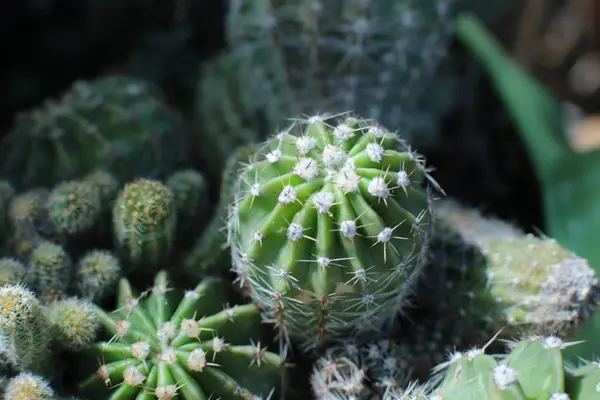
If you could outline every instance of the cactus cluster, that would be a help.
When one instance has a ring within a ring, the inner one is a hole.
[[[254,301],[270,313],[286,336],[296,337],[312,347],[351,327],[363,330],[381,327],[394,319],[420,270],[429,232],[428,193],[419,186],[428,176],[421,159],[391,132],[371,121],[344,114],[337,116],[311,118],[297,121],[267,141],[241,173],[229,226],[234,267],[247,286]]]

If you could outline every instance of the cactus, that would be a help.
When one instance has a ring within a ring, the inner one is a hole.
[[[200,172],[190,169],[176,171],[167,179],[166,184],[173,194],[175,208],[177,211],[177,225],[179,234],[178,239],[186,238],[200,232],[204,225],[205,215],[208,204],[208,189],[206,179]]]
[[[62,246],[46,241],[44,241],[35,247],[32,251],[27,269],[26,280],[27,285],[38,294],[41,299],[45,302],[49,302],[63,297],[66,293],[70,283],[72,263],[70,257]]]
[[[408,294],[424,260],[423,256],[428,237],[429,208],[428,193],[419,186],[429,177],[423,165],[423,159],[409,149],[393,134],[371,121],[348,116],[334,117],[315,116],[295,123],[265,143],[240,175],[234,209],[229,223],[234,267],[248,286],[255,302],[274,318],[283,334],[300,340],[309,349],[335,334],[353,327],[363,329],[379,328],[393,320]]]
[[[108,76],[91,81],[78,81],[59,99],[50,99],[41,107],[20,115],[13,130],[9,132],[1,146],[4,151],[0,158],[3,162],[0,168],[5,175],[28,187],[35,185],[50,186],[101,169],[115,174],[119,181],[125,182],[137,176],[149,176],[172,171],[180,161],[175,159],[175,154],[185,154],[178,146],[181,117],[164,104],[161,95],[155,87],[141,79],[127,76]]]
[[[9,285],[0,287],[0,324],[1,332],[9,348],[18,358],[19,368],[23,370],[27,369],[36,371],[44,367],[49,357],[49,346],[52,338],[50,332],[45,309],[33,292],[21,285]]]
[[[43,240],[43,234],[51,230],[45,206],[49,192],[44,189],[33,189],[17,195],[12,200],[9,206],[9,218],[12,234],[11,243],[12,251],[22,258],[26,259],[35,246]]]
[[[49,322],[56,333],[54,337],[61,345],[69,349],[75,350],[80,349],[90,344],[96,339],[96,335],[99,324],[99,320],[94,310],[89,302],[73,297],[52,302],[48,307],[48,318]]]
[[[211,279],[203,281],[193,290],[187,291],[183,297],[169,287],[165,271],[160,271],[156,276],[153,288],[139,295],[135,294],[128,280],[122,279],[119,284],[118,309],[112,314],[95,307],[96,311],[107,334],[107,341],[95,343],[91,355],[96,359],[106,360],[95,373],[80,384],[80,390],[93,398],[106,399],[105,392],[97,389],[105,383],[112,391],[110,399],[118,400],[153,396],[165,399],[176,397],[185,400],[204,400],[215,397],[226,399],[245,399],[268,395],[279,375],[280,357],[261,346],[257,333],[261,324],[260,315],[253,304],[221,309],[227,290],[220,281]]]
[[[140,179],[126,185],[118,197],[113,209],[113,228],[119,254],[124,262],[128,263],[130,268],[144,267],[145,272],[151,273],[170,257],[175,238],[177,217],[173,194],[166,186],[158,181],[145,179]]]
[[[230,50],[202,69],[198,89],[198,121],[216,146],[202,148],[213,161],[222,160],[232,146],[264,139],[261,132],[272,132],[289,115],[327,111],[338,112],[352,110],[367,117],[379,120],[384,125],[400,129],[408,140],[436,129],[435,122],[444,111],[452,96],[440,96],[435,88],[450,86],[457,77],[441,77],[436,73],[445,57],[452,35],[453,19],[458,0],[434,0],[425,2],[418,0],[363,0],[253,1],[235,0],[230,2],[227,20],[227,37]]]
[[[13,258],[0,258],[0,285],[3,286],[10,285],[14,285],[19,283],[23,283],[26,275],[26,270],[24,265],[19,261]]]
[[[103,300],[112,293],[115,286],[121,274],[121,266],[119,260],[111,252],[103,250],[90,250],[80,259],[77,264],[74,281],[75,290],[78,296],[89,299],[97,303]]]
[[[9,209],[11,201],[15,195],[15,191],[11,183],[5,180],[0,180],[0,246],[2,246],[8,238],[8,233],[10,229]]]
[[[92,228],[99,218],[102,205],[98,190],[90,183],[83,181],[67,181],[59,184],[54,187],[50,193],[46,205],[49,219],[59,233],[71,236],[84,233]]]
[[[6,387],[3,399],[8,400],[53,400],[55,394],[48,380],[38,375],[28,372],[21,372],[20,374],[10,379]]]
[[[578,368],[564,366],[562,351],[575,343],[566,343],[556,337],[537,337],[528,337],[510,344],[511,352],[503,357],[495,357],[485,354],[485,348],[474,348],[465,353],[453,353],[449,361],[438,366],[435,370],[443,379],[432,395],[437,400],[491,400],[512,399],[519,400],[538,399],[561,400],[582,400],[598,398],[598,384],[600,377],[600,363],[588,363]]]

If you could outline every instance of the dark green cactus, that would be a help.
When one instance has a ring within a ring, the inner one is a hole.
[[[10,224],[9,213],[9,209],[11,201],[15,194],[15,190],[10,182],[4,180],[0,180],[0,246],[4,245],[7,240],[9,236]]]
[[[262,398],[271,392],[279,377],[281,359],[261,346],[259,333],[261,322],[258,310],[251,304],[222,309],[228,289],[224,282],[210,279],[202,282],[193,290],[187,291],[183,296],[177,290],[170,288],[165,271],[160,271],[157,275],[152,289],[139,295],[134,293],[128,280],[122,279],[119,286],[117,310],[112,314],[95,307],[104,329],[106,341],[96,343],[89,351],[91,360],[100,359],[103,363],[94,374],[80,384],[80,390],[91,398],[120,400],[147,397],[169,399],[175,397],[185,400],[204,400],[217,397],[225,400]],[[110,396],[101,388],[105,385],[109,388]],[[81,366],[89,369],[90,363]]]
[[[42,107],[20,115],[14,128],[2,143],[0,171],[23,186],[29,187],[39,185],[52,186],[62,181],[70,180],[101,169],[113,173],[123,183],[136,177],[167,174],[176,168],[178,161],[175,157],[184,154],[179,144],[181,118],[165,105],[157,88],[138,78],[126,76],[109,76],[90,81],[77,81],[61,98],[47,100]]]
[[[118,197],[113,209],[113,229],[120,258],[131,268],[143,267],[144,271],[151,274],[171,256],[175,239],[177,218],[177,212],[172,191],[159,181],[145,179],[141,179],[126,185]]]
[[[89,232],[96,223],[100,215],[102,204],[98,189],[90,183],[83,181],[66,181],[55,186],[49,194],[46,204],[49,219],[58,232],[62,234],[72,236],[84,233]]]
[[[72,262],[69,255],[62,246],[47,241],[43,241],[34,248],[30,256],[27,268],[26,281],[27,286],[34,290],[44,302],[49,302],[64,297],[68,289],[71,277]]]
[[[189,243],[189,239],[202,231],[206,217],[206,213],[209,203],[209,195],[208,184],[203,174],[198,171],[192,169],[178,170],[170,176],[166,182],[166,186],[172,191],[177,215],[178,240]]]
[[[394,135],[373,121],[342,115],[331,117],[315,116],[305,120],[299,120],[266,142],[240,174],[236,198],[229,222],[234,266],[242,281],[248,285],[252,297],[277,323],[286,336],[295,337],[310,348],[335,334],[353,327],[366,330],[380,328],[394,319],[413,287],[414,279],[419,274],[428,237],[429,207],[428,193],[420,187],[428,178],[423,159],[408,148]]]
[[[91,250],[84,254],[77,264],[73,285],[78,296],[89,299],[97,303],[103,300],[109,295],[114,292],[114,287],[121,276],[122,271],[119,259],[109,251],[103,250]]]

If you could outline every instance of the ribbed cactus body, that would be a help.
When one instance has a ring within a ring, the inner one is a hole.
[[[91,250],[83,255],[77,264],[73,285],[78,296],[97,302],[104,300],[106,296],[114,292],[114,287],[121,275],[122,271],[119,259],[109,251],[101,250]]]
[[[48,307],[48,320],[54,330],[54,336],[56,341],[66,348],[74,350],[80,349],[91,344],[96,337],[97,330],[100,322],[96,314],[94,309],[88,301],[82,300],[75,297],[72,297],[52,302]]]
[[[48,302],[53,300],[62,298],[66,293],[69,286],[72,270],[72,263],[69,255],[62,246],[46,241],[44,241],[35,247],[31,254],[27,268],[26,281],[27,285],[38,294],[43,301]]]
[[[19,260],[12,258],[0,258],[0,285],[13,285],[24,282],[26,274],[26,270],[24,265]]]
[[[9,285],[0,287],[0,328],[6,344],[14,351],[18,358],[19,368],[23,370],[38,370],[44,366],[49,356],[49,344],[51,339],[49,325],[45,314],[46,310],[35,295],[25,287],[20,285]]]
[[[82,181],[67,181],[59,184],[54,187],[50,193],[46,205],[49,218],[58,232],[67,235],[74,235],[84,233],[92,228],[100,216],[102,205],[98,189],[88,182]]]
[[[106,399],[106,390],[100,388],[105,385],[111,393],[110,398],[116,400],[147,397],[163,399],[204,400],[215,398],[227,400],[266,398],[278,380],[281,359],[261,345],[259,332],[261,323],[259,312],[253,304],[223,308],[228,290],[223,281],[206,280],[183,295],[169,286],[165,272],[161,271],[157,275],[152,289],[139,295],[134,293],[128,280],[120,280],[117,311],[110,313],[96,307],[96,311],[106,332],[105,341],[94,344],[91,359],[105,360],[96,373],[81,383],[80,390],[91,398]]]
[[[15,194],[15,190],[10,182],[4,180],[0,180],[0,246],[3,245],[9,236],[10,225],[9,210],[10,205],[11,201]]]
[[[120,257],[133,268],[142,267],[149,272],[159,267],[161,263],[168,259],[171,253],[174,242],[177,217],[173,194],[165,185],[158,181],[145,179],[141,179],[126,185],[118,197],[113,209],[113,229]]]
[[[436,72],[445,56],[451,37],[453,16],[458,0],[380,0],[277,1],[271,0],[234,0],[229,3],[227,23],[228,52],[202,70],[198,102],[200,123],[220,149],[227,151],[226,137],[234,144],[263,139],[261,132],[268,132],[280,126],[289,115],[306,113],[354,111],[366,117],[372,118],[391,128],[400,128],[407,139],[430,132],[449,101],[443,95],[422,99],[429,88],[437,87],[443,94],[449,91],[446,77],[438,79]]]
[[[16,121],[16,125],[3,142],[0,168],[8,176],[18,178],[19,185],[52,185],[101,169],[113,172],[122,183],[137,176],[151,176],[159,172],[168,173],[178,164],[174,156],[182,154],[176,143],[179,132],[180,117],[166,106],[156,88],[139,78],[124,76],[109,76],[90,81],[77,81],[60,99],[50,99],[42,107],[23,114]]]
[[[234,265],[242,281],[246,282],[254,300],[273,316],[282,330],[312,346],[334,333],[353,327],[367,329],[380,326],[394,318],[421,267],[423,249],[428,237],[428,195],[420,186],[428,175],[419,156],[403,146],[396,136],[373,122],[344,115],[330,118],[316,117],[298,121],[266,142],[242,172],[238,182],[238,191],[229,223]]]
[[[178,239],[185,243],[189,243],[191,238],[203,230],[206,217],[206,213],[209,202],[209,197],[208,182],[201,172],[191,169],[185,169],[177,171],[169,176],[165,184],[170,189],[173,194],[174,204],[177,214]]]
[[[565,367],[563,360],[563,350],[570,345],[555,337],[532,337],[511,343],[511,352],[502,357],[486,355],[484,349],[475,348],[463,353],[454,353],[448,362],[439,365],[437,369],[438,373],[444,371],[443,380],[430,398],[442,400],[515,400],[543,399],[556,400],[585,400],[598,398],[600,394],[599,386],[600,380],[600,366],[596,363],[587,363],[578,368]]]

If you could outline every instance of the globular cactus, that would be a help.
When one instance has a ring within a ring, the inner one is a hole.
[[[0,180],[0,246],[2,246],[8,238],[10,234],[9,233],[11,228],[10,224],[9,213],[9,209],[11,201],[15,194],[15,190],[12,184],[5,180]]]
[[[428,192],[421,187],[429,178],[422,158],[391,133],[373,121],[342,115],[331,117],[315,116],[305,120],[299,120],[266,142],[240,174],[234,208],[229,223],[234,267],[255,301],[273,318],[284,335],[296,338],[309,349],[335,334],[353,328],[368,330],[380,328],[394,319],[411,290],[424,260],[423,253],[428,240],[429,206]]]
[[[96,334],[100,322],[94,310],[89,302],[75,297],[71,297],[49,303],[47,313],[49,322],[55,333],[54,338],[60,345],[72,350],[82,349],[92,343],[96,338]]]
[[[23,186],[52,186],[60,182],[80,177],[99,169],[111,172],[123,183],[138,176],[153,176],[160,172],[167,173],[175,169],[179,162],[175,157],[185,153],[179,146],[181,117],[165,104],[158,89],[142,79],[129,76],[107,76],[91,81],[77,81],[59,99],[49,99],[41,107],[19,115],[15,122],[15,126],[2,143],[0,170],[8,177],[16,179]]]
[[[200,232],[204,226],[205,216],[209,200],[208,184],[203,174],[198,171],[192,169],[178,170],[170,176],[169,176],[165,184],[173,192],[174,204],[177,214],[178,239],[186,239]]]
[[[263,0],[252,1],[234,0],[229,3],[226,28],[229,51],[204,67],[200,76],[198,104],[199,122],[216,145],[205,148],[218,154],[206,154],[215,161],[227,154],[228,148],[255,140],[263,140],[261,132],[271,132],[290,115],[306,113],[311,114],[325,110],[336,112],[352,110],[366,117],[377,119],[384,125],[400,129],[407,139],[429,134],[436,129],[436,121],[451,103],[450,89],[457,77],[437,74],[446,55],[452,36],[453,17],[460,0],[433,0],[425,2],[418,0],[331,0],[283,1]]]
[[[145,272],[152,273],[170,257],[176,235],[177,212],[172,191],[162,183],[158,181],[145,179],[140,179],[126,185],[119,195],[113,209],[113,229],[119,255],[129,268],[143,267]]]
[[[97,190],[100,201],[100,212],[95,225],[94,230],[99,241],[106,241],[107,246],[112,245],[112,241],[105,239],[112,236],[112,212],[114,203],[116,200],[120,186],[116,177],[111,173],[101,170],[97,170],[85,176],[82,180],[91,185]]]
[[[9,285],[0,287],[0,331],[5,339],[5,343],[18,358],[19,369],[36,371],[44,368],[50,355],[49,346],[52,338],[46,314],[46,310],[34,293],[22,285]]]
[[[6,387],[3,399],[6,400],[54,400],[55,393],[51,386],[49,381],[43,377],[29,372],[21,372],[20,374],[10,379]]]
[[[69,255],[62,246],[45,240],[35,247],[30,256],[27,268],[26,281],[28,287],[35,291],[44,302],[49,302],[64,297],[68,289],[71,277],[72,269],[72,262]]]
[[[13,285],[24,282],[26,274],[26,270],[24,264],[18,260],[13,258],[0,258],[0,286]]]
[[[523,400],[535,399],[562,400],[590,400],[600,397],[600,363],[588,363],[578,368],[564,366],[562,350],[574,343],[566,343],[556,337],[539,337],[528,337],[510,344],[511,352],[503,357],[495,357],[485,354],[485,348],[475,348],[463,353],[457,352],[451,355],[450,360],[438,366],[436,370],[442,381],[431,395],[434,400],[502,400],[506,399]]]
[[[111,314],[96,307],[96,312],[106,333],[106,341],[95,343],[89,356],[104,361],[96,373],[81,382],[80,390],[91,398],[106,399],[106,390],[100,390],[101,386],[106,385],[111,392],[110,398],[115,400],[145,398],[200,400],[211,398],[232,399],[258,399],[270,394],[280,374],[281,359],[260,344],[260,330],[261,320],[258,310],[251,304],[222,309],[228,291],[224,281],[210,279],[202,282],[193,290],[188,291],[182,296],[177,290],[170,288],[165,271],[160,271],[156,276],[152,289],[139,295],[135,294],[127,279],[120,280],[118,295],[118,309]]]
[[[97,303],[103,300],[114,291],[114,287],[121,275],[122,271],[119,259],[109,251],[103,250],[90,250],[82,256],[82,257],[77,263],[73,284],[76,294],[81,297],[89,299]]]
[[[46,189],[32,189],[14,196],[9,206],[9,218],[12,236],[10,242],[11,251],[21,258],[26,259],[37,244],[44,240],[43,236],[51,230],[47,215],[45,204],[49,193]]]
[[[90,183],[83,181],[65,181],[55,186],[51,191],[48,197],[46,205],[49,220],[60,234],[71,236],[89,232],[99,218],[102,205],[98,190]]]

